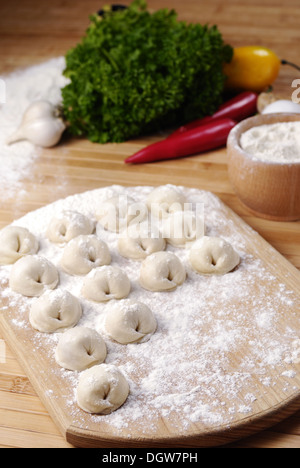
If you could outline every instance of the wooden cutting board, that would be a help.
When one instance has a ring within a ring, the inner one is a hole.
[[[177,362],[181,367],[193,360],[196,368],[202,358],[202,375],[180,375],[190,383],[190,392],[186,392],[184,406],[177,388],[165,390],[166,408],[160,401],[156,411],[146,411],[140,418],[136,412],[130,417],[126,406],[134,408],[134,396],[142,378],[147,378],[147,369],[141,367],[137,359],[132,358],[131,366],[138,370],[130,375],[131,391],[130,400],[112,418],[87,414],[78,408],[74,399],[74,376],[59,371],[53,357],[55,342],[36,333],[28,324],[28,304],[20,298],[11,299],[7,293],[7,281],[2,281],[0,326],[4,337],[17,356],[36,391],[59,429],[69,443],[81,447],[206,447],[224,444],[253,433],[271,425],[293,413],[300,407],[300,315],[299,272],[215,195],[205,192],[205,212],[212,232],[234,239],[242,250],[242,267],[246,276],[239,283],[239,269],[226,278],[226,285],[216,282],[214,298],[206,295],[206,307],[211,308],[204,321],[191,324],[192,347],[186,342],[186,362]],[[182,291],[182,303],[192,303],[187,285]],[[126,353],[117,361],[128,369]],[[172,296],[164,296],[162,292],[162,304],[172,303]],[[211,357],[207,362],[203,362],[203,354],[211,349]],[[68,197],[67,205],[76,207],[76,198]],[[232,286],[230,298],[223,297],[228,290],[229,280]],[[157,352],[161,354],[160,339],[158,328],[157,343]],[[173,409],[169,404],[169,395],[174,392]],[[207,349],[202,343],[208,336]],[[241,287],[249,278],[246,290]]]

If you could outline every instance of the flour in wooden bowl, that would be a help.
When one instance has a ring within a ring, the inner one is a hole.
[[[292,164],[293,163],[300,163],[300,122],[294,121],[296,122],[279,122],[271,124],[266,124],[250,128],[241,135],[240,142],[242,149],[251,155],[256,159],[267,162]]]
[[[204,204],[206,235],[221,237],[233,245],[240,256],[240,264],[232,272],[222,275],[199,275],[191,267],[189,261],[189,249],[175,247],[168,244],[166,250],[176,254],[186,269],[187,279],[173,291],[153,292],[140,287],[139,276],[141,262],[123,257],[118,250],[118,233],[110,232],[97,225],[97,235],[108,245],[111,255],[111,264],[119,267],[127,274],[131,284],[129,299],[145,303],[152,310],[157,322],[157,329],[148,341],[123,345],[116,342],[106,334],[104,324],[105,315],[109,310],[109,302],[97,303],[86,299],[80,294],[84,277],[66,274],[60,267],[62,247],[49,241],[45,235],[50,218],[66,210],[73,209],[92,219],[100,204],[108,198],[118,194],[129,196],[143,203],[153,187],[131,187],[111,186],[68,197],[29,214],[12,223],[30,229],[38,238],[40,245],[39,255],[45,256],[57,267],[60,277],[59,289],[65,289],[80,299],[83,313],[78,325],[96,329],[104,339],[107,347],[106,363],[117,366],[129,382],[130,391],[127,400],[117,411],[105,416],[84,413],[76,403],[76,390],[80,373],[65,370],[56,363],[54,356],[60,333],[46,334],[33,331],[28,320],[28,314],[33,298],[25,298],[11,291],[7,283],[11,266],[2,266],[0,271],[2,311],[10,316],[10,323],[25,349],[31,349],[33,354],[45,361],[47,370],[41,376],[47,388],[45,397],[62,406],[75,427],[96,431],[111,431],[112,435],[129,439],[138,433],[141,438],[156,437],[162,426],[167,427],[168,435],[175,436],[216,430],[221,427],[228,427],[254,414],[268,410],[270,394],[275,404],[294,397],[299,391],[299,349],[291,344],[299,341],[300,325],[299,316],[300,298],[290,279],[288,269],[278,270],[278,254],[263,243],[255,232],[227,209],[216,196],[201,190],[180,187],[193,209],[199,204]]]

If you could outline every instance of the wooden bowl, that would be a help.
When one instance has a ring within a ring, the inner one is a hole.
[[[259,160],[254,157],[243,150],[240,145],[240,137],[246,130],[256,126],[281,122],[300,121],[300,114],[285,114],[272,114],[258,115],[244,120],[231,130],[227,142],[228,166],[228,172],[230,181],[236,194],[242,203],[254,214],[263,218],[280,221],[294,221],[300,219],[300,162],[286,163]]]

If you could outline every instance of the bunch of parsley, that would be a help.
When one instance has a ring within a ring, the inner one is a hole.
[[[161,9],[152,13],[148,12],[145,0],[134,0],[128,8],[113,12],[108,8],[102,16],[96,15],[91,16],[91,23],[81,42],[67,53],[64,75],[69,78],[69,83],[62,90],[64,117],[68,121],[71,134],[84,136],[96,143],[121,142],[137,136],[179,125],[214,112],[221,102],[225,77],[222,70],[223,63],[232,60],[232,48],[225,44],[217,27],[197,24],[188,24],[178,20],[175,10]]]

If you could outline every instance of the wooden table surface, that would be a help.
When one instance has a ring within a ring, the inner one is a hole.
[[[179,184],[211,191],[217,195],[296,267],[300,270],[300,222],[286,223],[263,220],[250,214],[237,199],[228,180],[226,154],[226,149],[178,160],[138,166],[124,166],[123,159],[150,142],[160,139],[157,134],[145,139],[140,139],[116,145],[96,145],[86,141],[66,141],[54,150],[46,150],[35,159],[30,177],[22,181],[22,197],[6,198],[0,188],[0,228],[30,211],[71,194],[115,183],[125,185],[156,185],[168,183]],[[54,0],[50,2],[33,0],[12,0],[0,3],[0,75],[60,56],[77,43],[86,30],[89,14],[99,9],[104,4],[94,0]],[[263,45],[272,49],[282,58],[300,64],[299,50],[300,36],[300,9],[299,0],[228,0],[184,0],[148,0],[148,7],[154,10],[162,7],[175,8],[181,19],[203,23],[217,24],[225,40],[234,46],[247,45]],[[5,353],[5,359],[0,360],[0,447],[50,448],[59,447],[65,448],[70,447],[62,437],[43,406],[14,355],[0,335],[0,344]],[[226,446],[232,448],[300,448],[300,411],[287,419],[264,431]],[[274,85],[274,91],[290,99],[293,89],[291,85],[293,80],[300,77],[300,73],[289,67],[283,67]]]

